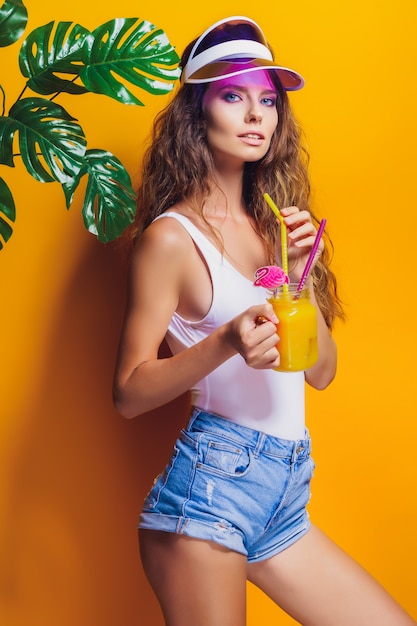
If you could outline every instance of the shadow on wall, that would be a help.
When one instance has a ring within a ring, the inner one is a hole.
[[[116,247],[91,240],[66,289],[46,346],[42,382],[35,397],[26,399],[30,412],[14,454],[10,472],[10,498],[6,510],[6,543],[0,565],[0,592],[1,622],[10,626],[161,626],[163,621],[140,565],[136,527],[141,504],[156,474],[162,470],[188,407],[188,398],[184,396],[167,406],[132,420],[126,420],[117,414],[111,403],[111,384],[125,295],[125,268]]]

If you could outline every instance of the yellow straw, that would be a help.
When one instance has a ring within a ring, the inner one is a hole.
[[[269,205],[272,210],[279,220],[280,224],[281,240],[281,245],[282,267],[286,275],[288,276],[288,254],[287,235],[287,231],[284,219],[279,210],[267,192],[263,196],[266,201]],[[288,285],[284,283],[283,287],[283,291],[288,293]]]

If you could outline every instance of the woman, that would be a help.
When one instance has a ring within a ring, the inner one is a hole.
[[[303,87],[302,76],[276,63],[260,27],[247,17],[231,17],[216,23],[187,47],[182,59],[182,84],[170,104],[156,119],[153,141],[145,157],[134,230],[128,301],[115,376],[114,397],[116,408],[126,417],[136,416],[168,402],[191,389],[192,406],[190,421],[178,438],[171,460],[146,497],[139,525],[142,562],[169,626],[244,626],[246,579],[251,580],[301,624],[342,626],[347,625],[409,626],[414,622],[371,577],[310,523],[306,509],[313,466],[304,416],[304,382],[323,390],[335,377],[337,354],[331,330],[335,317],[344,317],[330,265],[328,247],[321,243],[308,281],[312,302],[317,307],[319,358],[306,372],[281,373],[274,370],[280,361],[277,319],[266,299],[266,290],[253,284],[256,269],[279,260],[279,223],[262,196],[267,191],[280,207],[288,233],[289,280],[298,283],[315,239],[317,221],[310,212],[306,154],[285,92]],[[159,359],[158,350],[165,337],[172,355]]]

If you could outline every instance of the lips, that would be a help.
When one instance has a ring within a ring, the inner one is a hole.
[[[245,138],[249,139],[258,140],[263,140],[264,138],[265,137],[261,134],[257,133],[246,133],[239,135],[239,137],[245,139]]]
[[[248,132],[240,135],[239,136],[240,141],[250,147],[260,147],[264,145],[265,139],[264,135],[256,132]]]

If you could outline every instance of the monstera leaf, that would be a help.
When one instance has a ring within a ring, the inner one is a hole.
[[[82,94],[88,91],[84,86],[74,83],[74,79],[79,75],[80,63],[85,62],[86,56],[85,50],[88,43],[88,39],[93,37],[89,31],[80,25],[69,22],[59,22],[54,32],[54,21],[41,27],[37,28],[30,33],[22,45],[19,57],[19,63],[22,74],[28,78],[27,86],[37,93],[45,95],[63,91],[73,94]],[[71,80],[63,79],[65,73],[74,76]]]
[[[15,206],[12,194],[4,180],[0,177],[0,234],[4,241],[8,241],[13,231],[9,223],[10,222],[14,222],[16,217]],[[0,251],[3,246],[0,238]]]
[[[89,232],[94,233],[102,243],[114,240],[132,221],[135,213],[136,199],[129,175],[119,160],[110,152],[96,149],[87,151],[84,158],[84,164],[75,178],[69,183],[63,185],[68,209],[72,201],[74,193],[82,177],[87,173],[88,177],[87,187],[84,199],[83,214],[84,223]]]
[[[167,93],[172,89],[175,81],[180,75],[180,70],[178,66],[179,58],[164,32],[147,21],[139,21],[136,17],[109,21],[93,31],[94,44],[88,51],[88,57],[85,66],[80,68],[80,78],[89,91],[107,95],[123,103],[140,105],[144,104],[118,79],[115,75],[155,95]]]
[[[130,85],[155,96],[170,93],[180,75],[179,57],[163,31],[147,21],[135,17],[113,19],[91,31],[76,23],[52,21],[33,30],[22,43],[18,60],[21,74],[26,82],[18,98],[6,114],[6,91],[0,83],[0,163],[13,168],[19,156],[30,175],[42,182],[58,182],[62,184],[68,209],[83,176],[87,179],[82,211],[86,228],[104,242],[116,239],[135,218],[135,196],[128,173],[121,162],[112,154],[103,150],[86,150],[87,142],[81,126],[55,99],[62,92],[73,95],[81,95],[90,92],[110,97],[124,104],[143,105],[142,100],[131,90]],[[0,46],[10,45],[19,39],[27,24],[27,12],[22,0],[5,0],[0,7]],[[0,250],[12,234],[16,211],[12,195],[5,181],[0,178]],[[27,89],[40,97],[23,97]]]
[[[8,117],[0,117],[0,163],[14,167],[13,142],[14,137],[17,132],[19,139],[20,155],[29,173],[36,179],[43,182],[57,181],[62,183],[68,181],[77,174],[83,163],[83,157],[86,147],[86,140],[82,129],[66,111],[60,105],[42,98],[26,98],[16,102],[11,109]]]
[[[27,10],[22,1],[20,0],[5,0],[5,1],[0,8],[0,47],[4,47],[12,44],[22,36],[27,23]]]

